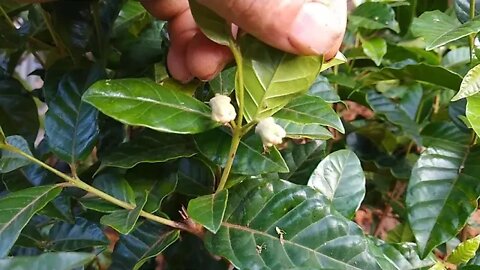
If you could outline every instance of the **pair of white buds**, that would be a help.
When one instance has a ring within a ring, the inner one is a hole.
[[[268,117],[268,118],[261,120],[257,125],[254,132],[260,136],[265,147],[270,147],[274,145],[277,145],[282,143],[284,137],[286,137],[286,133],[284,129],[276,123],[272,117]],[[218,94],[213,98],[211,99],[209,103],[212,109],[212,113],[211,118],[215,121],[223,124],[227,124],[230,122],[235,120],[237,114],[234,107],[231,103],[231,98],[227,96]]]

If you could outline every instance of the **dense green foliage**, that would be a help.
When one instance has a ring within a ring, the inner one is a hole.
[[[400,0],[366,1],[350,13],[342,54],[327,62],[320,56],[295,56],[276,50],[245,34],[233,40],[224,21],[194,0],[190,0],[196,22],[209,38],[232,49],[236,60],[211,82],[195,81],[183,86],[169,77],[165,63],[169,44],[165,22],[156,20],[135,0],[102,0],[62,1],[39,4],[21,4],[11,0],[1,0],[0,14],[0,269],[155,269],[157,264],[164,269],[388,269],[480,269],[479,238],[468,235],[480,194],[480,149],[476,142],[480,129],[480,48],[475,38],[480,29],[480,2],[465,0]],[[236,120],[223,125],[212,120],[208,101],[217,94],[229,95],[238,114]],[[254,127],[269,116],[287,132],[282,144],[266,148]],[[26,75],[21,67],[29,56],[39,67]],[[361,213],[373,213],[368,225],[362,224]],[[38,90],[31,80],[36,78],[43,82]]]

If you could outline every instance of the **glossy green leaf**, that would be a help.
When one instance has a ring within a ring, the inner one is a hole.
[[[419,18],[415,19],[412,26],[412,30],[415,35],[423,37],[426,43],[426,49],[429,50],[435,49],[451,42],[467,36],[473,34],[480,32],[480,20],[477,18],[462,25],[454,18],[440,11],[439,10],[423,13]]]
[[[208,38],[217,43],[223,45],[228,46],[231,35],[231,24],[229,24],[222,18],[214,12],[201,4],[196,0],[189,0],[190,9],[195,20],[198,26],[201,30]]]
[[[329,103],[334,103],[339,102],[342,100],[341,99],[334,88],[333,87],[329,82],[327,78],[323,76],[318,76],[316,80],[312,86],[310,88],[308,94],[313,96],[317,96],[321,98],[326,102]]]
[[[285,106],[291,99],[308,90],[313,83],[319,72],[322,64],[322,57],[314,56],[296,56],[271,48],[248,35],[241,39],[240,44],[244,59],[244,65],[245,97],[244,101],[245,107],[245,117],[247,121],[260,120],[268,117],[274,114]]]
[[[155,257],[161,253],[179,238],[179,231],[170,229],[164,226],[150,222],[144,222],[128,235],[121,235],[115,246],[112,256],[112,262],[111,269],[126,270],[137,270],[148,260]]]
[[[95,254],[87,253],[63,252],[56,252],[52,253],[45,253],[38,256],[22,256],[5,259],[0,260],[0,269],[19,270],[31,269],[40,270],[51,270],[55,269],[62,270],[73,270],[83,266],[89,263],[95,258]]]
[[[464,23],[470,20],[470,0],[455,0],[454,3],[455,10],[457,17],[460,22]],[[475,0],[476,5],[475,6],[475,16],[477,16],[480,12],[480,2],[479,0]]]
[[[312,187],[319,191],[326,196],[328,200],[332,202],[333,207],[347,218],[352,218],[360,206],[365,196],[366,190],[365,176],[360,161],[352,151],[348,150],[341,150],[331,154],[321,161],[311,176],[308,182],[308,186]]]
[[[302,144],[297,144],[291,141],[288,145],[287,148],[282,150],[282,155],[285,160],[287,164],[289,169],[289,173],[280,174],[281,179],[286,180],[298,184],[306,185],[309,178],[319,163],[326,155],[326,143],[321,141],[316,140]]]
[[[362,47],[364,52],[368,57],[374,61],[377,66],[380,66],[382,62],[383,58],[387,52],[387,44],[385,40],[385,39],[377,37],[370,39],[362,39]]]
[[[349,23],[348,27],[353,31],[357,31],[359,27],[360,28],[374,30],[378,30],[388,28],[396,32],[399,32],[399,26],[395,19],[395,13],[393,9],[387,4],[382,2],[366,2],[361,5],[355,9],[349,17]]]
[[[413,139],[419,144],[421,144],[420,128],[415,121],[415,112],[413,119],[410,113],[405,108],[389,99],[385,96],[377,92],[372,90],[367,93],[367,100],[369,104],[376,113],[383,115],[392,123],[401,127],[404,132]],[[420,95],[421,97],[421,90]],[[415,110],[416,113],[416,107]]]
[[[88,209],[102,213],[111,213],[116,211],[120,209],[120,208],[102,199],[98,198],[83,198],[79,200],[79,202],[84,208]]]
[[[477,134],[480,134],[480,94],[476,94],[476,95],[468,97],[467,99],[466,114],[467,119],[471,126]]]
[[[275,122],[282,127],[286,132],[286,137],[296,139],[304,139],[302,138],[310,139],[327,140],[333,138],[333,135],[326,128],[321,126],[317,124],[309,124],[297,123],[293,121],[289,120],[281,119],[276,119]]]
[[[190,159],[184,159],[180,160],[178,169],[177,173],[178,181],[176,188],[176,192],[187,195],[192,196],[198,196],[210,194],[214,193],[215,189],[215,175],[211,168],[207,165],[205,161],[195,158]]]
[[[450,263],[458,265],[461,264],[466,263],[476,256],[475,255],[480,245],[480,236],[479,236],[472,238],[465,241],[459,244],[455,249],[449,256],[447,260]]]
[[[57,156],[71,164],[84,159],[91,153],[95,145],[98,134],[98,127],[97,123],[98,111],[89,104],[82,101],[82,95],[91,84],[102,76],[99,71],[94,70],[90,71],[80,70],[76,70],[65,74],[58,78],[54,75],[48,74],[46,80],[46,91],[48,110],[45,117],[45,130],[49,145],[51,149]]]
[[[92,185],[96,188],[101,190],[118,199],[122,201],[127,202],[131,204],[135,204],[135,194],[132,188],[125,178],[123,174],[117,171],[113,170],[108,170],[104,172],[95,177]]]
[[[189,137],[169,134],[164,134],[153,131],[146,131],[140,136],[120,145],[105,156],[102,160],[102,167],[108,167],[131,168],[141,163],[158,163],[180,158],[193,156],[195,153],[193,149],[193,143]]]
[[[183,93],[166,88],[151,81],[146,79],[122,79],[120,80],[108,80],[98,82],[91,86],[84,96],[84,100],[95,106],[101,111],[107,115],[123,123],[138,126],[144,126],[156,130],[164,132],[185,134],[190,133],[199,133],[213,128],[219,124],[210,119],[211,113],[210,108],[201,102]]]
[[[103,216],[100,220],[100,223],[110,227],[122,234],[129,234],[133,230],[135,225],[139,219],[140,213],[143,209],[147,200],[147,196],[145,193],[138,202],[135,208],[131,210],[119,210]]]
[[[413,242],[414,240],[414,236],[409,225],[410,224],[398,224],[395,228],[389,231],[386,238],[386,242],[390,243],[394,243]]]
[[[135,29],[132,25],[135,25],[135,23],[142,25],[142,22],[149,16],[146,10],[140,2],[132,1],[126,1],[116,19],[113,26],[113,35],[120,35],[123,31],[127,31],[134,32],[131,34],[138,34],[138,31],[131,31]]]
[[[407,188],[406,203],[409,221],[417,242],[421,257],[425,257],[432,249],[456,236],[466,223],[469,217],[477,209],[477,200],[480,195],[480,187],[476,184],[480,168],[478,165],[480,161],[480,148],[476,147],[470,148],[471,134],[460,132],[453,123],[436,123],[426,127],[422,133],[424,144],[427,148],[423,151],[414,168]]]
[[[470,48],[466,47],[461,47],[453,49],[445,54],[442,59],[442,66],[443,66],[452,70],[468,66],[467,64],[469,64],[470,60]]]
[[[190,218],[202,225],[211,232],[215,234],[219,230],[224,217],[225,211],[227,206],[228,198],[228,190],[223,190],[214,194],[202,196],[194,199],[189,202],[187,211]]]
[[[374,258],[369,252],[369,244],[362,231],[356,224],[337,214],[330,208],[328,200],[322,195],[309,187],[294,185],[283,181],[272,179],[267,180],[249,179],[229,190],[230,194],[224,219],[220,229],[216,234],[207,233],[205,240],[207,248],[213,253],[227,258],[237,269],[381,269]]]
[[[21,230],[25,227],[34,214],[41,210],[45,205],[56,197],[61,191],[61,187],[51,186],[40,186],[31,188],[8,194],[4,197],[0,198],[0,211],[3,213],[0,216],[0,258],[7,256],[9,251],[20,234]]]
[[[459,75],[440,66],[435,66],[422,63],[418,64],[410,61],[406,61],[398,65],[384,68],[376,72],[371,72],[363,78],[363,83],[367,85],[375,84],[380,81],[393,80],[400,78],[404,80],[408,79],[420,82],[439,86],[458,91],[462,81],[462,77]]]
[[[478,94],[480,91],[480,65],[477,65],[468,72],[465,76],[460,87],[460,89],[458,93],[452,98],[452,101],[456,101],[465,98]]]
[[[74,224],[67,222],[61,221],[55,224],[49,231],[49,238],[50,240],[48,244],[52,250],[61,251],[72,251],[79,250],[90,247],[101,246],[106,246],[109,244],[109,240],[97,224],[80,217],[77,217]]]
[[[12,78],[2,78],[0,75],[0,125],[3,129],[6,136],[17,135],[23,136],[27,141],[32,142],[36,139],[39,128],[39,121],[38,110],[31,94],[24,88],[20,82]]]
[[[147,192],[147,201],[142,210],[152,213],[158,211],[161,207],[163,200],[176,191],[178,180],[178,175],[174,172],[164,172],[158,173],[163,169],[156,166],[139,166],[127,172],[126,176],[125,176],[135,193],[137,197],[145,196],[145,192]]]
[[[339,116],[335,112],[330,104],[326,102],[320,97],[305,95],[303,95],[292,100],[282,109],[274,115],[275,118],[287,120],[303,124],[314,124],[331,127],[337,129],[341,134],[345,132],[344,128]]]
[[[209,83],[211,89],[215,94],[230,95],[233,91],[235,88],[236,67],[232,67],[225,70],[220,73],[212,80]]]
[[[264,152],[263,145],[259,137],[255,135],[250,137],[246,140],[242,140],[235,157],[232,169],[232,173],[246,175],[258,175],[263,173],[278,172],[288,173],[288,168],[279,152],[275,147],[271,148],[268,152]],[[231,142],[231,137],[227,132],[217,129],[196,136],[195,139],[197,147],[202,154],[215,163],[223,167],[224,167],[228,159],[228,154]],[[214,140],[211,138],[217,138]]]
[[[374,244],[379,248],[382,253],[376,258],[381,260],[378,261],[386,260],[387,267],[383,267],[382,269],[402,270],[416,270],[425,269],[435,264],[436,260],[435,256],[431,254],[425,259],[420,259],[416,251],[416,245],[412,243],[388,244],[380,240],[375,239]],[[378,258],[381,256],[382,258]]]
[[[3,149],[2,148],[0,159],[0,173],[8,173],[28,165],[32,162],[19,154]],[[14,135],[16,136],[11,136],[6,138],[6,143],[14,147],[31,156],[33,156],[29,148],[28,143],[25,139],[20,136]]]

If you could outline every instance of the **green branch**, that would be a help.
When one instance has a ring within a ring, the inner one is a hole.
[[[17,148],[7,144],[0,144],[0,148],[10,152],[15,153],[42,167],[56,175],[65,180],[69,186],[73,186],[79,188],[100,198],[111,203],[128,210],[133,210],[136,206],[123,201],[116,198],[94,187],[89,185],[76,177],[72,177],[66,174],[61,172],[30,155],[24,152]],[[158,223],[178,229],[190,232],[194,234],[198,235],[199,232],[193,227],[183,223],[177,222],[157,216],[142,210],[140,213],[140,216]]]
[[[229,46],[235,59],[237,66],[237,71],[235,79],[235,89],[237,97],[237,101],[239,109],[236,121],[236,125],[232,125],[233,131],[233,135],[230,150],[228,155],[228,159],[220,180],[219,184],[216,191],[218,193],[224,189],[230,173],[242,136],[246,133],[243,128],[244,106],[244,86],[243,63],[243,58],[240,50],[235,42],[232,37],[229,42]]]
[[[475,47],[475,40],[476,34],[471,34],[469,37],[470,56],[470,64],[474,63],[473,62],[473,55]],[[475,16],[476,8],[476,0],[470,0],[470,20],[473,20]]]

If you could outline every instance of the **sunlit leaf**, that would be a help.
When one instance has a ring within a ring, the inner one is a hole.
[[[91,86],[84,96],[84,100],[92,104],[105,114],[126,124],[146,127],[160,131],[170,133],[188,134],[204,132],[219,125],[211,119],[211,111],[208,106],[192,97],[180,92],[169,89],[146,79],[122,79],[120,80],[112,80],[100,81]]]
[[[202,225],[214,234],[219,230],[224,217],[228,199],[228,190],[224,190],[217,193],[196,198],[190,201],[188,205],[188,213],[189,217]]]

